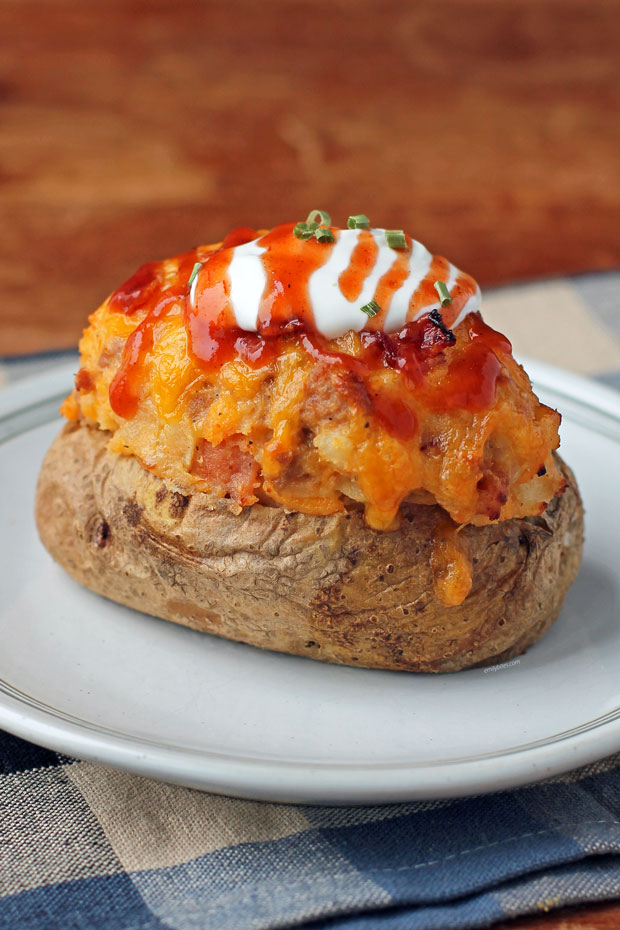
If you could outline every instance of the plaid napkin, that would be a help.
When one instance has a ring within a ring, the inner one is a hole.
[[[336,930],[434,930],[486,926],[501,919],[577,903],[620,897],[620,754],[573,773],[515,791],[468,799],[370,807],[329,808],[279,805],[217,797],[70,759],[0,732],[0,930],[258,930],[301,926]],[[485,296],[485,319],[510,334],[516,351],[599,377],[620,388],[620,272],[502,288]],[[0,380],[12,380],[57,363],[57,355],[0,363]]]

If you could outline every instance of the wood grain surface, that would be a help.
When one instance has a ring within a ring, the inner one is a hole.
[[[487,284],[620,265],[620,4],[615,0],[381,0],[268,0],[0,0],[0,356],[74,345],[88,313],[142,262],[218,239],[234,225],[264,226],[304,216],[312,206],[330,209],[336,221],[363,210],[378,225],[401,226]],[[616,930],[620,925],[620,906],[613,903],[501,923],[506,930]]]
[[[341,221],[351,212],[367,212],[377,225],[401,226],[475,275],[483,283],[620,265],[620,54],[620,4],[615,0],[328,0],[237,0],[0,0],[0,355],[74,344],[87,314],[143,261],[179,252],[199,242],[218,240],[232,225],[270,225],[323,206]]]
[[[585,908],[564,909],[552,915],[519,919],[495,924],[493,930],[620,930],[620,908],[617,904],[596,905]]]

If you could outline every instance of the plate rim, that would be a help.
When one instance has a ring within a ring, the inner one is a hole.
[[[567,772],[620,750],[620,708],[588,722],[586,731],[567,731],[545,741],[471,759],[422,763],[314,763],[231,755],[165,746],[120,733],[111,733],[76,719],[60,718],[0,688],[0,727],[19,737],[72,757],[123,769],[137,774],[216,793],[252,799],[305,804],[374,804],[458,797],[513,788]],[[0,439],[2,443],[49,421],[50,406],[68,391],[77,366],[75,358],[44,372],[24,379],[0,391]],[[620,392],[570,371],[528,358],[522,362],[534,384],[567,398],[582,409],[611,417],[620,428]],[[9,422],[24,413],[27,420],[21,428],[11,430]],[[35,414],[44,405],[46,412],[42,419]],[[620,433],[610,438],[620,442]]]

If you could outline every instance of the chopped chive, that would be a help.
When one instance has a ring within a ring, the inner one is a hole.
[[[347,225],[349,229],[364,228],[369,228],[370,224],[369,218],[363,214],[357,215],[352,215],[348,217]]]
[[[188,280],[187,286],[190,288],[203,265],[203,262],[196,262],[193,267],[192,271]]]
[[[318,228],[319,224],[315,222],[310,223],[306,222],[298,222],[294,228],[293,232],[296,237],[303,240],[307,240],[310,239]]]
[[[373,298],[370,302],[362,306],[360,310],[364,313],[370,318],[375,316],[381,311],[381,307]]]
[[[331,226],[331,216],[327,211],[319,210],[312,210],[308,215],[306,222],[309,224],[313,222],[325,226]]]
[[[318,242],[323,242],[330,243],[334,241],[334,238],[333,234],[329,228],[321,227],[315,230],[314,234]]]
[[[407,248],[407,243],[404,231],[402,230],[386,230],[385,234],[388,246],[394,249],[403,249]]]
[[[435,281],[434,286],[439,296],[441,305],[443,307],[450,305],[452,301],[449,291],[445,282],[441,281]]]

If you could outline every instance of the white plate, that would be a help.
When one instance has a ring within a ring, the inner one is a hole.
[[[70,388],[73,364],[0,393],[0,643],[0,728],[67,754],[193,787],[246,797],[310,803],[372,803],[464,795],[515,786],[573,768],[620,749],[620,520],[616,501],[620,468],[620,395],[567,373],[532,363],[528,365],[542,399],[563,411],[562,450],[577,474],[587,508],[587,541],[583,568],[551,633],[514,665],[439,677],[344,668],[267,652],[198,633],[122,608],[79,587],[58,568],[38,541],[32,514],[35,483],[42,456],[60,425],[56,412],[59,400]]]

